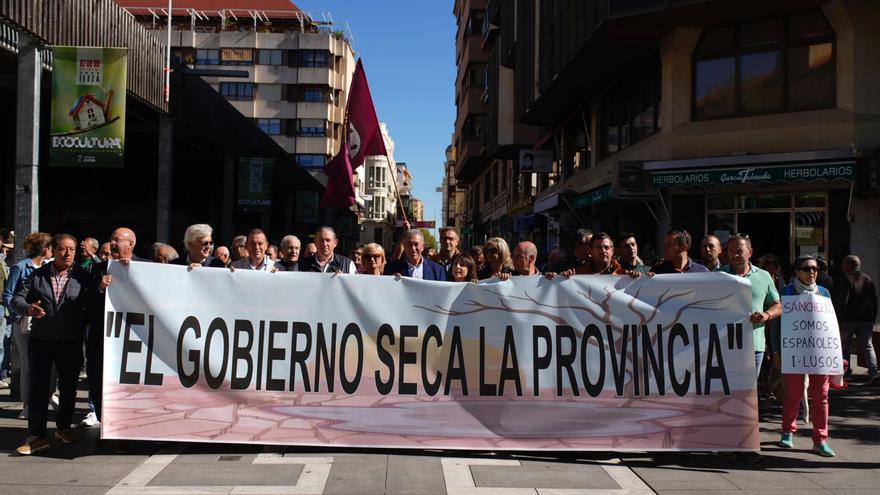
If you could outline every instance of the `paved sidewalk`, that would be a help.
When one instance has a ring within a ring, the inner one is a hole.
[[[145,442],[128,442],[127,453],[117,453],[120,442],[97,442],[98,428],[78,429],[79,443],[72,445],[53,444],[49,453],[23,458],[13,452],[26,436],[25,421],[17,419],[21,403],[9,402],[9,391],[0,391],[0,493],[5,494],[194,494],[447,494],[637,495],[662,494],[880,494],[880,388],[860,385],[858,377],[849,390],[831,392],[831,443],[839,456],[828,460],[812,453],[808,427],[796,435],[796,449],[783,451],[774,445],[779,435],[779,407],[773,407],[761,425],[763,454],[758,464],[743,459],[727,464],[716,455],[675,453],[641,454],[586,453],[496,454],[482,452],[365,450]],[[78,399],[79,419],[87,409],[83,391]]]

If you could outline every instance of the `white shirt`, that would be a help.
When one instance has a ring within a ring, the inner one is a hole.
[[[407,263],[409,270],[411,278],[421,279],[425,278],[424,277],[423,273],[424,263],[424,259],[420,259],[419,265],[412,265],[407,259]]]

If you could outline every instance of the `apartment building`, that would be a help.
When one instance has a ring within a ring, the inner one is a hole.
[[[394,159],[394,142],[390,137],[385,123],[380,123],[381,134],[384,141],[388,156],[367,156],[363,166],[357,170],[360,184],[359,194],[364,200],[364,216],[361,228],[361,242],[366,243],[374,242],[384,246],[389,246],[393,244],[396,225],[397,200],[395,192],[395,185],[392,181],[396,175],[397,165]]]
[[[315,21],[288,0],[255,0],[247,2],[232,0],[176,0],[173,5],[171,43],[174,51],[188,66],[199,70],[222,69],[246,71],[246,78],[208,75],[202,77],[240,112],[250,118],[288,153],[294,156],[298,164],[322,180],[322,167],[338,150],[341,142],[346,98],[355,65],[354,54],[345,33],[322,21]],[[167,2],[163,0],[115,0],[161,40],[166,38]]]
[[[880,87],[880,42],[874,20],[880,17],[880,4],[869,0],[778,0],[773,2],[714,0],[592,0],[576,2],[522,0],[488,1],[483,17],[495,32],[502,67],[513,67],[513,122],[538,128],[537,140],[517,143],[523,150],[551,150],[552,169],[522,184],[534,194],[530,233],[549,247],[569,242],[578,228],[636,233],[647,258],[660,255],[662,235],[671,227],[687,229],[696,240],[710,232],[724,240],[736,231],[751,235],[756,255],[775,254],[786,264],[802,253],[828,257],[834,271],[842,256],[853,252],[864,255],[863,268],[873,276],[880,274],[880,260],[874,254],[880,230],[880,123],[880,96],[870,88]],[[475,180],[495,157],[477,141],[473,146],[483,163],[467,173],[457,166],[455,177]],[[504,125],[503,113],[488,119],[487,128]],[[492,68],[485,76],[491,94]]]

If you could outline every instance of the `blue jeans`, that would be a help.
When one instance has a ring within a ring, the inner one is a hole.
[[[11,356],[12,330],[12,323],[0,314],[0,379],[8,378]]]

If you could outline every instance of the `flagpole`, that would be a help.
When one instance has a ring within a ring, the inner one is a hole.
[[[386,162],[389,168],[392,173],[392,179],[394,184],[395,194],[397,198],[397,202],[402,214],[405,223],[409,223],[407,218],[405,209],[403,206],[399,191],[399,187],[396,180],[397,175],[395,170],[392,168],[390,159],[386,155]]]

